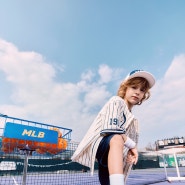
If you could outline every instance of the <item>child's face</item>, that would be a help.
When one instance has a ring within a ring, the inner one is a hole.
[[[141,102],[141,101],[143,98],[145,94],[146,90],[144,89],[143,88],[141,85],[132,85],[134,86],[127,87],[126,93],[124,99],[129,109],[131,110],[132,107],[140,102]]]

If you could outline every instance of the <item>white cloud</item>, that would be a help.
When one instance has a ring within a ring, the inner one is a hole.
[[[11,116],[18,117],[35,121],[44,122],[50,124],[54,124],[73,129],[73,136],[75,140],[81,138],[90,125],[96,115],[97,111],[105,102],[111,94],[106,87],[106,80],[102,86],[95,75],[91,70],[90,70],[83,74],[80,81],[76,83],[59,83],[55,81],[56,69],[50,64],[48,64],[43,56],[35,52],[24,51],[19,51],[14,45],[3,40],[0,40],[0,71],[3,72],[6,80],[5,82],[9,87],[10,95],[5,103],[0,105],[0,112]],[[107,74],[106,70],[101,72],[102,66],[100,66],[101,75]],[[93,81],[94,76],[97,81]],[[6,94],[3,90],[0,92]],[[108,70],[108,66],[104,65]],[[111,78],[111,74],[109,74],[109,78]]]
[[[111,81],[113,70],[108,66],[104,64],[102,65],[100,65],[99,72],[98,70],[100,77],[100,81],[101,83],[105,83]]]
[[[88,110],[90,109],[88,108],[98,107],[96,106],[101,107],[111,95],[111,93],[110,92],[106,90],[106,86],[95,85],[91,86],[89,90],[86,94],[84,98],[84,103],[87,108],[89,109],[86,110]]]
[[[100,65],[98,72],[100,77],[99,83],[106,83],[116,80],[121,76],[122,76],[122,74],[123,70],[121,69],[116,68],[112,68],[105,64],[101,64],[103,65]]]
[[[139,109],[139,107],[135,108],[135,111],[140,120],[141,133],[141,137],[140,141],[142,145],[146,146],[147,143],[168,137],[169,138],[176,136],[180,137],[185,136],[184,132],[185,128],[185,116],[184,112],[185,96],[184,97],[185,91],[185,75],[184,71],[185,67],[185,55],[181,55],[174,57],[173,61],[164,75],[163,79],[158,80],[155,86],[152,90],[152,95],[149,101],[143,103]]]
[[[83,73],[82,72],[81,78],[82,80],[87,81],[92,81],[92,80],[95,75],[91,70],[89,70],[87,71]]]

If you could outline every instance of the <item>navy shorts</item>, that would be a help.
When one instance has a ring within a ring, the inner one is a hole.
[[[110,149],[109,145],[111,138],[115,135],[113,134],[103,137],[100,143],[96,154],[96,158],[98,162],[98,166],[99,170],[98,169],[99,176],[99,180],[101,184],[102,185],[108,185],[110,184],[109,181],[108,163],[108,159],[109,147]]]

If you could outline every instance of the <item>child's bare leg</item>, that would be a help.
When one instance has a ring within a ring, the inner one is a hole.
[[[123,165],[123,151],[124,143],[123,139],[121,135],[114,135],[110,141],[110,147],[108,157],[108,163],[109,175],[110,185],[124,185]]]
[[[108,157],[108,166],[110,176],[112,174],[123,174],[123,151],[124,143],[123,139],[121,135],[114,135],[111,139],[110,143],[110,147]]]

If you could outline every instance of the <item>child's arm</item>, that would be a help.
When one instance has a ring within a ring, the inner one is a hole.
[[[129,148],[129,150],[127,156],[127,162],[131,163],[136,164],[138,160],[138,152],[136,147],[136,143],[124,134],[122,134],[122,138],[123,138],[125,144],[124,145]]]

